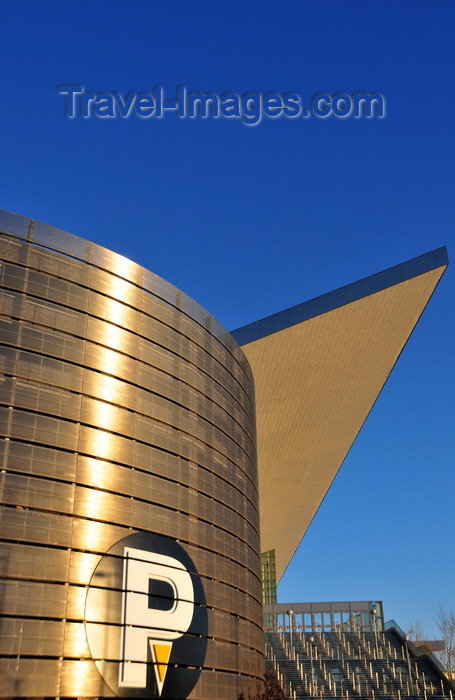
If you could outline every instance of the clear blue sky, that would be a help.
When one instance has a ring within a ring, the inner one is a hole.
[[[0,206],[67,230],[122,253],[176,284],[232,329],[445,244],[454,257],[455,4],[451,1],[351,1],[159,1],[35,2],[20,1],[0,3],[2,34],[0,113]],[[417,616],[430,635],[434,631],[433,612],[439,601],[455,608],[454,517],[454,271],[450,266],[278,589],[281,601],[383,599],[386,613],[405,627]],[[80,84],[95,92],[147,92],[161,84],[171,100],[179,84],[193,91],[299,93],[305,103],[316,93],[378,91],[386,97],[387,111],[385,119],[266,119],[254,128],[233,120],[184,120],[170,114],[163,119],[66,119],[59,84]]]

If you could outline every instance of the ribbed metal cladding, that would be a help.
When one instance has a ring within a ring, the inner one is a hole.
[[[121,649],[114,645],[97,659],[87,626],[88,594],[101,561],[119,562],[116,544],[136,533],[152,533],[182,549],[196,569],[190,573],[200,579],[206,603],[196,600],[208,625],[188,628],[188,643],[207,638],[206,651],[200,657],[201,672],[188,696],[197,699],[229,698],[255,691],[263,670],[263,646],[254,395],[252,376],[247,361],[232,337],[202,308],[176,288],[135,263],[90,242],[22,217],[0,212],[0,420],[1,424],[0,525],[0,698],[77,697],[92,698],[135,695],[108,682],[104,668],[116,668],[121,661]],[[97,618],[90,607],[92,630],[115,631],[122,614]],[[97,582],[95,595],[127,595],[112,584]],[[184,651],[170,659],[167,679],[185,664]],[[155,696],[183,698],[167,680]]]

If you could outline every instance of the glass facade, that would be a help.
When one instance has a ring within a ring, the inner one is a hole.
[[[347,602],[264,604],[264,627],[267,632],[289,633],[294,631],[306,634],[323,633],[328,633],[336,631],[353,632],[360,629],[364,632],[384,631],[384,615],[382,601],[349,601]]]
[[[195,699],[232,698],[255,691],[263,672],[263,649],[254,393],[249,365],[233,338],[208,313],[179,290],[134,263],[92,243],[25,218],[2,212],[0,216],[0,439],[0,698],[190,697]],[[144,655],[123,657],[127,644],[102,642],[130,634],[133,595],[145,617],[138,625],[145,640]],[[139,572],[150,566],[149,580],[168,581],[153,589],[168,600],[160,603],[130,578],[124,559],[131,555]],[[130,669],[155,666],[149,680],[122,681],[121,666]],[[127,544],[135,533],[152,533],[162,539]],[[183,614],[191,602],[195,612],[191,620]],[[165,621],[150,632],[159,611]],[[186,669],[186,681],[179,687],[179,669]],[[159,656],[167,645],[171,650],[168,659]],[[192,658],[190,650],[199,644],[198,656]],[[185,580],[187,593],[178,597]]]
[[[272,604],[277,603],[277,590],[276,573],[275,550],[270,550],[261,554],[262,575],[263,595],[263,604]]]

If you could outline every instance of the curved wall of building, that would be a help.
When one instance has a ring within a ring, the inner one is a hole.
[[[253,383],[247,360],[231,336],[204,310],[176,288],[131,261],[87,241],[33,221],[3,212],[0,216],[0,418],[1,423],[0,522],[0,697],[85,697],[237,698],[240,692],[254,691],[263,671],[263,650],[255,428]]]

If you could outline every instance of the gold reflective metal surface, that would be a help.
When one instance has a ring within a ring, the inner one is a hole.
[[[107,594],[102,584],[94,597],[87,598],[87,588],[100,558],[117,542],[133,532],[156,532],[178,540],[193,560],[203,584],[209,611],[209,643],[201,677],[191,697],[205,699],[232,697],[233,687],[254,689],[262,672],[263,652],[254,402],[252,375],[244,355],[230,335],[206,311],[173,286],[125,258],[72,235],[6,212],[0,212],[0,539],[0,577],[0,697],[109,697],[113,695],[97,669],[87,642],[85,622],[99,627],[100,657],[105,665],[119,662],[120,619],[112,616],[112,644],[107,647],[105,618],[98,619]],[[110,591],[118,602],[121,591]]]

